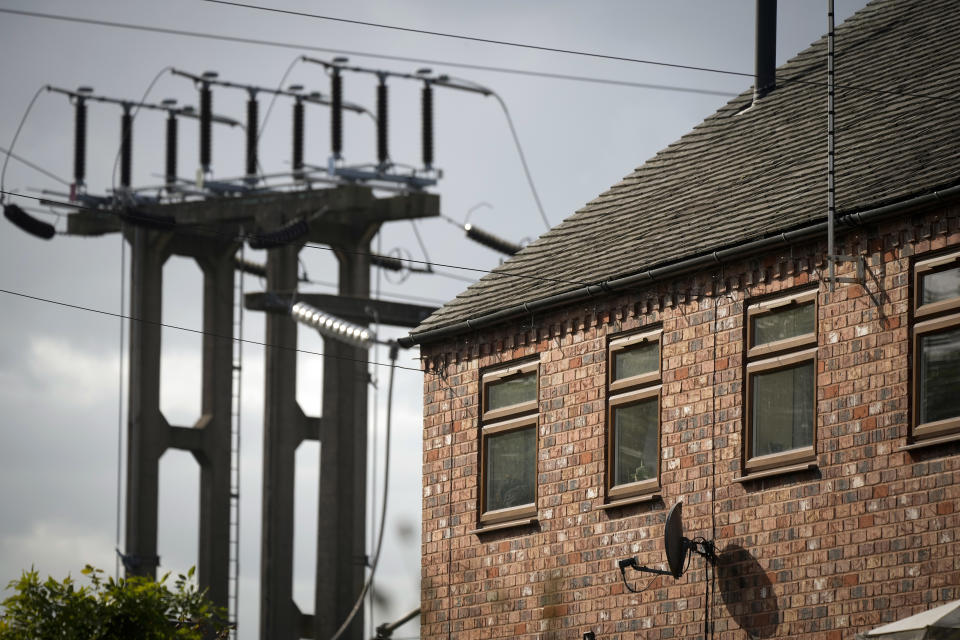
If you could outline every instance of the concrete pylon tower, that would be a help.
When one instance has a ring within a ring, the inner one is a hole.
[[[363,587],[367,558],[365,544],[367,441],[368,350],[331,339],[324,339],[322,417],[307,417],[296,402],[296,362],[297,326],[288,313],[297,284],[297,264],[302,241],[268,250],[267,292],[247,296],[247,308],[267,311],[266,331],[268,347],[266,355],[264,436],[263,532],[261,551],[261,639],[314,638],[328,640],[346,619]],[[438,215],[438,198],[424,194],[410,194],[377,200],[367,188],[339,193],[344,209],[318,217],[311,222],[307,240],[332,246],[338,261],[338,296],[299,294],[296,298],[357,324],[367,325],[375,315],[383,324],[414,327],[433,310],[422,306],[370,300],[370,243],[383,222]],[[304,440],[320,441],[320,477],[314,613],[299,612],[293,601],[293,540],[294,464],[296,449]],[[361,610],[341,638],[358,640],[363,637],[363,614]]]
[[[415,191],[378,199],[369,186],[343,185],[328,189],[265,193],[139,207],[137,218],[122,222],[120,217],[82,209],[68,216],[69,235],[100,235],[122,231],[131,248],[130,301],[130,360],[124,563],[128,574],[155,576],[161,551],[158,546],[159,459],[168,448],[191,451],[201,468],[197,580],[217,606],[231,605],[231,532],[240,524],[231,521],[231,486],[234,308],[241,301],[250,310],[266,311],[264,450],[260,583],[261,639],[329,638],[346,617],[362,587],[366,563],[365,526],[368,351],[326,339],[322,417],[306,417],[296,402],[296,362],[297,328],[288,311],[297,285],[298,254],[306,241],[333,247],[339,263],[339,295],[303,294],[297,298],[357,324],[367,324],[374,316],[384,324],[413,328],[433,310],[424,306],[369,300],[370,241],[383,223],[439,215],[439,197]],[[203,272],[202,413],[192,426],[169,425],[160,408],[161,325],[163,266],[173,254],[194,258]],[[298,612],[292,598],[295,451],[305,439],[321,442],[315,610],[311,615]],[[242,237],[259,236],[273,238],[274,247],[268,251],[267,290],[237,301],[234,287],[235,257]],[[360,639],[364,625],[361,613],[343,637]],[[293,224],[308,230],[299,238],[274,233]]]
[[[131,247],[130,310],[130,376],[128,423],[125,568],[131,574],[155,576],[158,563],[157,530],[160,456],[169,448],[191,451],[200,467],[200,512],[199,516],[198,581],[216,604],[226,607],[228,598],[230,502],[231,408],[232,372],[233,256],[239,244],[228,238],[212,238],[202,243],[183,243],[176,233],[133,226],[125,231]],[[203,273],[202,412],[197,422],[189,427],[170,425],[160,410],[162,271],[167,258],[175,253],[195,257]]]

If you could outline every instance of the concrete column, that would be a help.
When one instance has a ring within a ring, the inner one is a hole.
[[[200,466],[200,501],[198,560],[198,579],[200,587],[208,589],[208,597],[217,605],[227,608],[229,590],[230,486],[233,348],[234,278],[233,256],[237,246],[231,242],[212,249],[197,261],[204,273],[202,367],[202,416],[195,428],[202,430],[202,449],[192,452]]]
[[[168,254],[166,248],[170,235],[134,226],[126,232],[131,247],[130,314],[130,373],[128,421],[125,563],[127,574],[155,577],[158,563],[157,540],[159,461],[166,447],[168,426],[160,411],[161,312],[162,298],[162,268]]]
[[[269,313],[266,317],[266,339],[265,366],[263,480],[262,513],[260,639],[265,640],[291,640],[299,637],[300,615],[292,601],[295,452],[302,433],[302,414],[296,402],[296,364],[297,328],[292,318],[287,314]],[[267,290],[289,292],[296,289],[299,245],[289,245],[267,251]]]
[[[367,434],[368,350],[350,346],[332,339],[325,339],[324,347],[323,406],[324,429],[321,435],[319,508],[314,639],[328,640],[348,616],[363,586],[366,560],[365,510],[367,459]],[[356,244],[336,252],[339,263],[339,293],[346,296],[369,298],[369,242],[378,227],[372,226],[355,232]],[[362,606],[342,638],[352,640],[363,639],[363,610]]]

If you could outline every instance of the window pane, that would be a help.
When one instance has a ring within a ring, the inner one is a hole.
[[[920,363],[919,394],[920,424],[960,416],[960,402],[957,397],[960,386],[960,326],[943,332],[921,335],[919,341],[919,357]]]
[[[494,510],[528,504],[534,502],[536,462],[536,428],[530,427],[491,435],[486,438],[486,510]]]
[[[814,302],[810,301],[802,304],[791,305],[752,317],[752,346],[756,346],[814,332],[814,315],[815,311]]]
[[[920,296],[920,304],[928,304],[954,298],[960,297],[960,267],[923,275]]]
[[[658,444],[659,436],[657,420],[658,416],[658,399],[654,397],[637,403],[613,407],[614,467],[614,485],[641,481],[656,477],[658,457]]]
[[[812,361],[771,371],[751,374],[752,416],[752,456],[758,456],[777,453],[812,445],[814,410],[814,364]]]
[[[657,371],[659,367],[659,341],[653,341],[638,344],[614,351],[613,362],[613,381]]]
[[[535,371],[513,376],[486,384],[487,400],[487,411],[531,401],[537,399],[537,375]]]

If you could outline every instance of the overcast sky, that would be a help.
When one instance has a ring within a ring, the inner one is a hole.
[[[86,562],[113,571],[116,521],[118,418],[126,423],[126,385],[120,373],[120,320],[1,293],[0,306],[0,586],[33,564],[44,574],[77,574]],[[753,72],[753,0],[579,2],[495,0],[483,2],[369,1],[347,3],[263,0],[269,6],[440,32],[747,73]],[[578,82],[457,68],[436,62],[433,71],[469,79],[495,89],[509,107],[549,220],[554,225],[690,129],[728,100],[721,95]],[[524,49],[211,4],[200,0],[0,0],[2,7],[352,51],[354,64],[405,72],[425,66],[356,55],[361,52],[690,88],[734,95],[751,85],[750,78]],[[0,144],[6,149],[34,92],[45,83],[70,89],[89,84],[100,94],[137,100],[166,65],[198,73],[213,68],[226,80],[273,87],[301,52],[328,59],[333,53],[244,44],[0,14]],[[444,215],[460,222],[478,203],[470,222],[514,241],[534,238],[544,230],[503,114],[493,98],[436,89],[436,160],[445,175],[436,188]],[[0,289],[119,313],[121,296],[120,237],[38,239],[27,236],[4,219],[0,221]],[[419,606],[419,574],[422,377],[416,372],[398,371],[387,539],[378,583],[389,604],[375,613],[376,625]],[[263,394],[263,348],[244,347],[240,638],[253,640],[258,630]],[[184,571],[196,561],[198,469],[189,453],[170,451],[161,460],[159,552],[163,570]],[[73,110],[64,96],[43,92],[26,121],[14,152],[66,180],[72,176]],[[408,221],[384,227],[373,248],[442,263],[490,270],[502,256],[471,242],[452,224],[437,218],[418,223],[429,255],[425,256]],[[192,425],[200,415],[200,336],[164,328],[161,403],[170,424]],[[312,611],[319,446],[308,442],[297,452],[296,599],[302,611]],[[437,304],[458,294],[477,273],[438,267],[442,275],[372,275],[372,288],[385,297]],[[164,269],[164,323],[201,328],[201,271],[186,258],[172,258]],[[119,107],[91,104],[87,180],[91,194],[108,191],[119,140]],[[780,64],[826,31],[826,1],[788,0],[780,3],[777,56]],[[399,163],[419,165],[419,83],[391,83],[391,158]],[[163,114],[144,112],[135,121],[134,184],[159,184],[163,165]],[[266,173],[290,170],[290,102],[279,100],[261,136],[261,162]],[[216,128],[213,165],[215,177],[238,176],[243,170],[243,132]],[[345,161],[358,164],[375,161],[373,126],[366,118],[345,114]],[[319,414],[323,359],[301,353],[297,396],[308,415]],[[307,113],[307,162],[324,165],[329,151],[328,112],[312,106]],[[302,290],[330,293],[337,269],[328,251],[305,249],[300,256],[313,283]],[[11,159],[4,188],[19,193],[66,189],[54,180]],[[377,401],[375,493],[381,497],[387,368],[372,365]],[[146,99],[176,98],[184,105],[198,102],[192,83],[164,72]],[[197,130],[191,121],[181,121],[180,174],[191,177],[197,165]],[[318,66],[295,64],[286,81],[328,93],[328,81]],[[348,74],[344,98],[374,108],[374,78]],[[245,92],[217,89],[214,111],[242,120]],[[263,314],[245,316],[245,339],[263,339]],[[863,0],[837,0],[838,23],[864,4]],[[300,348],[322,352],[320,337],[300,331]],[[262,291],[264,282],[248,276],[246,291]],[[401,364],[413,365],[417,353],[401,352]],[[383,349],[371,352],[371,361],[387,362]],[[417,635],[411,623],[397,637]],[[402,329],[383,329],[386,337],[401,335]]]

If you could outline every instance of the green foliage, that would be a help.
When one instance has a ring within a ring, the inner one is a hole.
[[[193,567],[186,575],[180,574],[171,590],[166,584],[169,573],[158,581],[138,576],[117,580],[103,576],[103,571],[88,565],[81,572],[91,580],[88,586],[79,586],[69,575],[61,582],[51,577],[42,583],[36,570],[24,571],[19,580],[11,581],[8,587],[15,593],[3,601],[0,613],[0,640],[125,640],[131,638],[147,640],[203,640],[207,638],[226,638],[229,631],[224,612],[213,605],[189,580],[193,575]]]

